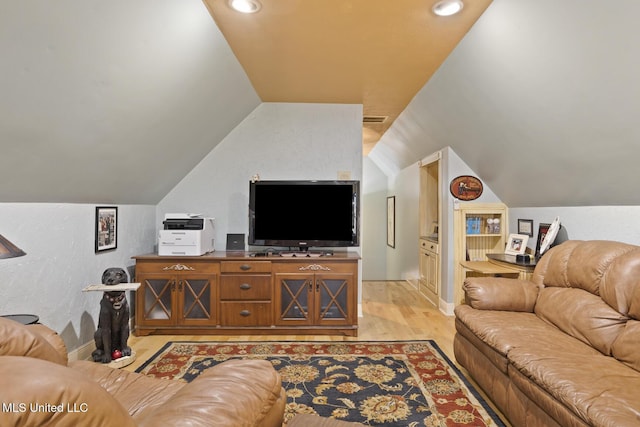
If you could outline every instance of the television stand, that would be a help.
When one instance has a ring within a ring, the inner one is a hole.
[[[281,251],[278,256],[287,257],[320,257],[328,255],[330,255],[333,253],[327,253],[324,251]]]
[[[136,256],[136,282],[141,284],[135,295],[136,304],[134,333],[139,336],[151,334],[220,335],[282,334],[287,335],[336,335],[357,336],[358,266],[360,255],[354,252],[340,252],[321,258],[309,258],[309,252],[303,253],[301,257],[264,256],[257,259],[250,253],[216,251],[202,256],[161,256],[154,254]],[[311,252],[321,255],[322,251]]]

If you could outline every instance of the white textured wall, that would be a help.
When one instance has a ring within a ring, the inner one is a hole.
[[[363,280],[387,280],[386,219],[387,177],[376,165],[373,161],[365,156],[364,163],[362,193],[362,210],[367,213],[363,217],[361,232],[362,240],[361,245],[362,249],[361,253],[362,257]]]
[[[118,246],[116,250],[96,254],[94,250],[95,222],[95,205],[79,204],[5,203],[0,205],[0,233],[27,253],[22,258],[0,259],[0,314],[32,313],[40,316],[40,321],[60,333],[70,351],[92,340],[97,324],[101,292],[82,293],[81,289],[89,284],[100,283],[102,272],[109,267],[120,267],[125,268],[134,264],[131,256],[152,251],[155,238],[155,207],[150,205],[118,205]]]
[[[388,196],[395,196],[395,248],[387,247],[387,273],[389,280],[417,280],[419,276],[419,228],[418,224],[419,206],[419,168],[416,162],[389,179]],[[386,203],[384,207],[386,217]]]
[[[640,229],[637,225],[637,220],[640,216],[640,207],[636,206],[585,206],[581,207],[555,207],[533,208],[509,208],[509,229],[511,233],[517,233],[517,219],[534,219],[534,236],[529,238],[528,247],[535,249],[539,223],[551,223],[557,215],[567,233],[568,238],[574,240],[613,240],[640,245]]]
[[[263,103],[250,114],[177,185],[157,206],[157,226],[160,227],[165,213],[177,213],[182,212],[199,213],[215,218],[215,250],[225,250],[227,233],[248,233],[249,181],[254,174],[259,174],[262,180],[310,179],[337,179],[339,171],[351,171],[351,179],[362,180],[362,105]],[[310,206],[298,206],[302,214]]]

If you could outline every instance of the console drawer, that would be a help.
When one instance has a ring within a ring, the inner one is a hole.
[[[218,273],[220,270],[219,264],[215,262],[194,261],[189,259],[180,260],[173,259],[169,260],[137,261],[136,266],[136,274],[153,273],[189,273],[212,274]]]
[[[220,283],[220,300],[271,300],[271,275],[232,275],[226,274],[221,276]]]
[[[270,302],[223,302],[220,303],[220,325],[224,327],[235,326],[268,326],[272,324],[272,306]]]
[[[221,261],[221,269],[222,273],[271,273],[271,261]]]

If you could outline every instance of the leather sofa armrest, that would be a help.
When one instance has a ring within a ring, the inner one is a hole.
[[[82,373],[61,365],[44,360],[31,357],[15,356],[0,356],[0,376],[2,383],[0,390],[0,400],[4,404],[3,411],[0,415],[0,425],[5,426],[19,426],[30,427],[45,426],[68,427],[84,426],[101,427],[135,427],[133,419],[114,397],[96,383],[85,377]]]
[[[279,427],[283,424],[285,400],[282,396],[281,378],[270,362],[263,360],[231,360],[209,368],[194,380],[175,393],[164,405],[151,411],[146,411],[135,419],[139,427],[147,427],[187,425],[191,427],[206,426],[242,426]]]
[[[33,324],[25,326],[28,329],[40,335],[52,346],[65,362],[65,366],[68,362],[68,353],[67,348],[63,340],[57,332],[50,328],[42,324]]]
[[[533,312],[539,289],[533,282],[517,279],[494,277],[472,277],[466,279],[463,286],[465,293],[465,302],[474,309],[486,310]]]
[[[67,358],[66,347],[63,351],[55,345],[52,345],[47,337],[43,336],[40,331],[47,335],[56,333],[44,326],[40,329],[24,325],[15,321],[0,317],[0,355],[5,356],[23,356],[46,360],[65,366],[67,365]]]

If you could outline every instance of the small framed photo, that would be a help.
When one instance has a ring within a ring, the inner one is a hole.
[[[526,235],[530,237],[533,237],[533,220],[527,219],[518,219],[518,234],[522,234]]]
[[[95,253],[105,251],[117,249],[117,228],[118,214],[117,207],[108,207],[103,206],[99,207],[96,207],[95,222]]]
[[[526,249],[529,236],[524,234],[510,234],[507,242],[505,250],[505,254],[516,255],[523,255]]]

